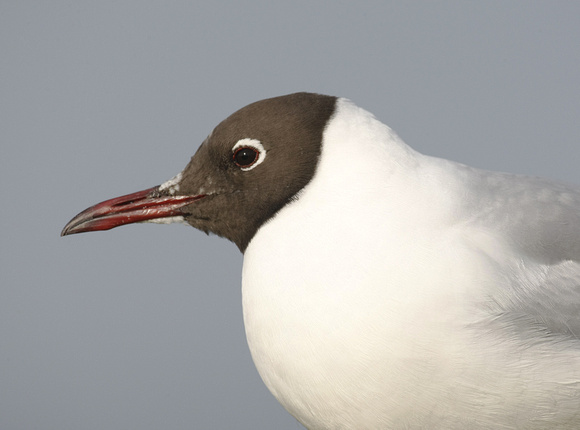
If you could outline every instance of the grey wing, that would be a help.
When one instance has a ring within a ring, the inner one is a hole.
[[[511,264],[518,265],[507,287],[510,300],[504,303],[505,311],[522,320],[532,321],[539,329],[547,334],[560,334],[580,341],[580,188],[552,182],[538,178],[479,171],[473,178],[478,184],[471,183],[480,189],[478,202],[472,202],[480,208],[477,218],[481,226],[493,226],[500,229],[500,235],[509,241],[508,245],[518,257]]]

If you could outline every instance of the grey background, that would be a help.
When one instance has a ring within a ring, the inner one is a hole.
[[[0,274],[0,429],[301,429],[268,392],[255,371],[246,346],[242,322],[240,288],[241,256],[232,244],[181,226],[133,225],[106,232],[59,238],[59,231],[72,216],[93,203],[161,183],[181,170],[202,140],[220,120],[245,104],[267,97],[304,90],[349,97],[395,129],[408,144],[421,151],[490,169],[523,173],[580,183],[580,82],[580,2],[340,2],[294,1],[290,2],[50,1],[0,0],[1,269]]]

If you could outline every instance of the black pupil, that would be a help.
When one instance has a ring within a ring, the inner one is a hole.
[[[243,148],[239,150],[234,154],[234,160],[237,165],[242,167],[251,165],[256,159],[258,154],[255,149],[249,148]]]

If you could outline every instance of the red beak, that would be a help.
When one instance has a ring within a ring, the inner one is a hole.
[[[84,232],[106,230],[122,225],[156,219],[184,215],[179,209],[189,204],[206,196],[205,195],[189,196],[172,196],[160,195],[158,186],[145,190],[104,201],[88,208],[77,215],[65,226],[61,233],[62,236]]]

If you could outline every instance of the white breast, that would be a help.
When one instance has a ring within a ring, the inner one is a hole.
[[[437,164],[407,147],[386,127],[364,111],[341,99],[336,113],[325,131],[321,159],[315,176],[296,201],[288,205],[258,231],[245,252],[243,272],[243,307],[248,342],[255,364],[266,385],[287,410],[310,429],[336,428],[361,429],[392,428],[464,429],[493,428],[500,422],[507,425],[512,413],[520,407],[521,395],[511,402],[509,390],[526,390],[520,384],[521,379],[502,373],[509,363],[510,346],[494,344],[495,339],[473,329],[485,316],[485,291],[503,282],[492,261],[471,245],[475,241],[485,248],[502,247],[484,232],[465,238],[469,231],[452,223],[456,197],[452,176],[445,177]],[[449,180],[444,193],[435,184]]]

